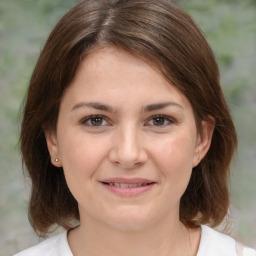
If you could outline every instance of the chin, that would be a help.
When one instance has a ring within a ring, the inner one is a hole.
[[[136,213],[132,214],[131,210],[130,212],[120,213],[116,215],[112,214],[111,218],[107,218],[104,220],[108,219],[110,221],[107,221],[109,225],[110,225],[117,230],[124,231],[139,231],[145,229],[154,223],[154,220],[153,216],[150,216],[142,213],[138,214]]]

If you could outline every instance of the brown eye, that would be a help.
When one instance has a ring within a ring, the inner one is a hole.
[[[145,125],[147,126],[156,127],[162,128],[163,127],[165,127],[171,125],[174,123],[174,120],[170,117],[162,115],[157,115],[152,117],[151,118]]]
[[[164,117],[156,117],[154,118],[153,119],[153,124],[157,126],[161,126],[165,124],[165,120],[166,121]]]
[[[94,117],[93,119],[92,117],[90,123],[91,121],[91,125],[96,126],[101,126],[103,122],[103,118],[101,117]]]
[[[81,122],[84,125],[91,127],[96,127],[107,126],[108,124],[108,123],[103,116],[90,116],[86,118]]]

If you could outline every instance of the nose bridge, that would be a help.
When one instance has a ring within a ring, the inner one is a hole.
[[[128,156],[137,155],[139,147],[139,135],[137,130],[135,126],[134,125],[130,125],[130,126],[125,127],[122,129],[120,129],[120,134],[121,136],[119,146],[120,153],[124,153],[123,154]]]
[[[141,133],[138,127],[134,124],[128,124],[124,125],[120,125],[116,131],[113,146],[112,159],[114,162],[119,164],[126,168],[133,167],[136,165],[141,164],[146,161],[146,153],[142,143],[141,134]]]

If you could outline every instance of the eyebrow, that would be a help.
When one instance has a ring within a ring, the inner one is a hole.
[[[162,109],[170,106],[175,107],[177,107],[183,109],[183,107],[179,104],[175,102],[164,102],[162,103],[152,104],[145,107],[144,107],[143,111],[145,112],[149,112]]]
[[[110,106],[103,104],[95,102],[91,102],[87,103],[85,102],[81,102],[76,104],[72,107],[71,111],[73,111],[79,108],[84,107],[94,108],[94,109],[110,112],[114,112],[114,109]]]
[[[114,112],[114,110],[111,106],[96,102],[79,102],[72,107],[71,111],[73,111],[79,108],[83,107],[87,107],[108,112]],[[175,107],[177,107],[183,109],[183,107],[179,104],[175,102],[162,102],[164,103],[159,103],[147,105],[148,106],[143,107],[143,112],[150,112],[162,109],[170,106]]]

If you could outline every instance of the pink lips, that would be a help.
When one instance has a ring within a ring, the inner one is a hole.
[[[151,189],[156,183],[151,180],[140,178],[129,178],[115,177],[117,178],[113,178],[102,180],[101,183],[105,188],[114,193],[120,196],[130,197],[139,195]]]

